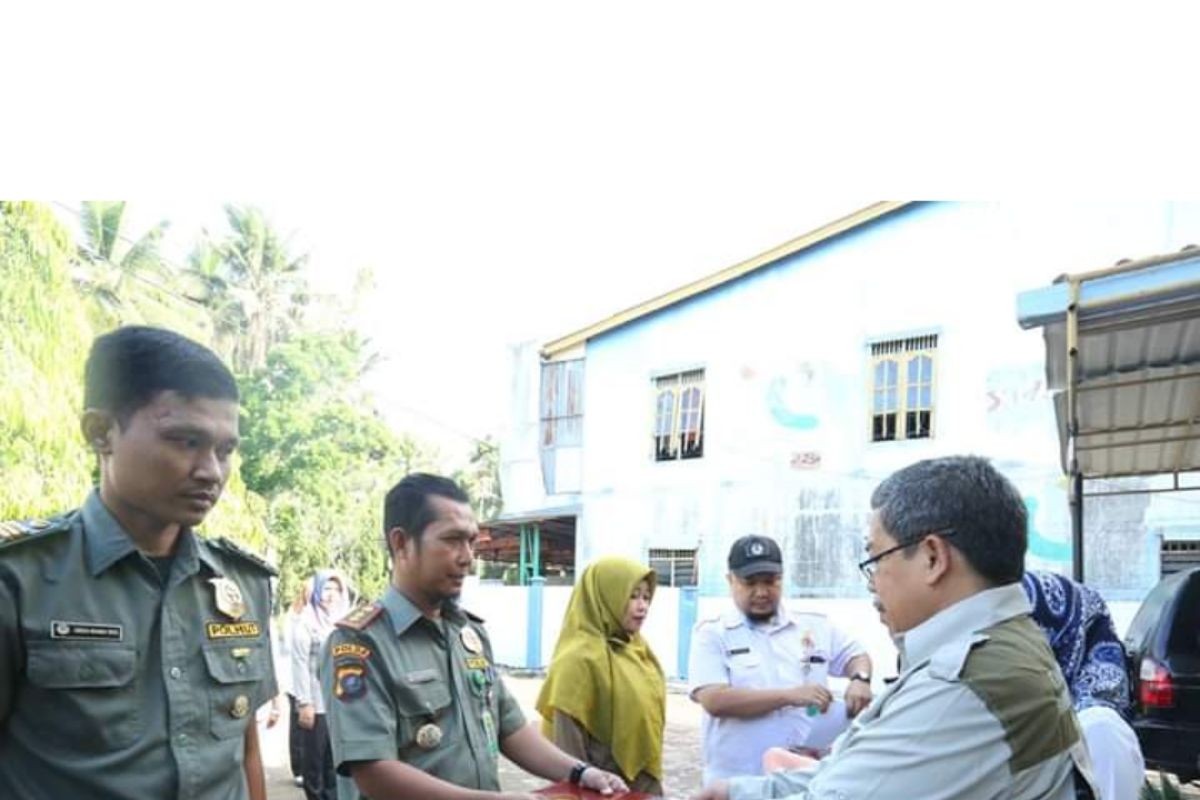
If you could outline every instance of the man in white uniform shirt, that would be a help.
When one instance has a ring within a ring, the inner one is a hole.
[[[689,663],[690,696],[703,707],[704,780],[763,773],[763,755],[770,747],[785,747],[802,752],[809,748],[809,733],[818,714],[829,712],[832,696],[827,687],[828,675],[851,678],[845,695],[845,714],[854,716],[871,701],[871,660],[861,645],[830,622],[823,614],[788,611],[782,603],[782,554],[776,541],[764,536],[750,535],[736,540],[729,553],[727,577],[734,605],[723,614],[698,623],[693,634]]]
[[[761,777],[740,777],[710,782],[695,800],[1072,800],[1095,797],[1090,765],[1065,681],[1042,632],[1030,617],[1030,605],[1021,586],[1027,535],[1027,513],[1019,492],[984,459],[967,456],[923,460],[890,476],[875,490],[864,560],[859,563],[901,654],[901,673],[835,742],[831,753],[819,762]]]

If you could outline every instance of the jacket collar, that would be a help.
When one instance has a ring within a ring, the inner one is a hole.
[[[1030,604],[1019,582],[979,592],[940,611],[922,623],[898,637],[897,642],[905,668],[929,659],[938,648],[950,642],[968,637],[981,630],[1017,616],[1030,613]]]

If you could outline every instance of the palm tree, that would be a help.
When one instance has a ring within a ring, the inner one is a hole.
[[[215,348],[230,360],[239,338],[246,327],[245,315],[239,298],[246,293],[230,284],[226,276],[225,264],[218,249],[208,239],[202,239],[190,254],[181,281],[185,295],[191,300],[201,304],[207,309],[212,321]]]
[[[207,327],[201,308],[179,293],[176,273],[162,258],[159,248],[169,222],[161,221],[135,239],[125,231],[125,201],[83,201],[79,212],[81,239],[73,272],[74,281],[87,301],[95,321],[101,329],[124,323],[134,322],[166,324],[194,335]]]
[[[231,356],[236,368],[243,374],[265,366],[268,349],[297,328],[307,300],[302,272],[307,256],[293,257],[287,252],[287,245],[272,229],[258,208],[227,205],[224,209],[233,234],[215,245],[223,266],[221,274],[227,285],[226,291],[239,305],[243,329],[234,344]]]

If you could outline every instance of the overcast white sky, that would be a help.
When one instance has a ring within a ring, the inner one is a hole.
[[[932,197],[1194,197],[1196,164],[1187,104],[1191,26],[1153,6],[1111,13],[1094,5],[1010,3],[986,16],[969,4],[843,4],[817,9],[796,3],[538,3],[369,4],[237,3],[217,1],[199,5],[128,3],[10,9],[0,33],[0,52],[22,69],[6,73],[0,155],[8,195],[47,198],[125,197],[139,220],[172,219],[177,237],[219,223],[222,201],[257,203],[311,260],[320,281],[345,285],[359,267],[373,267],[380,287],[359,322],[388,359],[381,368],[381,398],[399,424],[430,427],[429,417],[476,437],[497,430],[507,410],[507,344],[527,337],[544,341],[774,246],[872,200]]]

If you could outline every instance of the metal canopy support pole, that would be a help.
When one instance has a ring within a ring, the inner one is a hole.
[[[1078,319],[1080,291],[1080,279],[1072,278],[1069,284],[1069,302],[1066,315],[1067,379],[1067,434],[1072,545],[1073,578],[1081,583],[1084,579],[1083,524],[1084,513],[1083,504],[1083,481],[1079,467],[1077,450],[1079,430],[1078,411],[1079,343]]]
[[[532,525],[531,548],[531,559],[532,572],[531,577],[539,577],[541,573],[541,565],[540,554],[541,550],[540,533],[540,526],[537,522]]]
[[[519,529],[519,560],[518,585],[523,586],[527,585],[527,533],[525,525],[521,525]]]
[[[1084,569],[1083,554],[1083,479],[1081,473],[1075,472],[1070,477],[1072,539],[1072,566],[1074,579],[1080,582],[1084,580],[1083,573]]]

